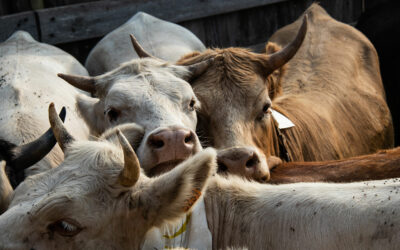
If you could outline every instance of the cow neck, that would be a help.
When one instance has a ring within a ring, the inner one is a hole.
[[[277,122],[271,117],[268,128],[269,127],[271,129],[267,129],[270,131],[270,140],[273,144],[268,146],[268,151],[269,151],[267,155],[272,155],[277,156],[282,159],[288,162],[292,161],[292,158],[287,146],[287,138],[280,128],[279,127]]]
[[[187,213],[178,220],[170,223],[166,223],[159,228],[154,228],[147,233],[141,249],[170,249],[174,248],[195,249],[202,249],[206,250],[211,249],[212,240],[212,236],[207,223],[205,205],[203,195],[196,203],[193,208],[192,211]]]
[[[257,244],[257,240],[249,242],[249,238],[254,238],[255,233],[253,229],[258,228],[253,225],[259,224],[263,228],[267,223],[262,221],[268,217],[263,218],[258,217],[258,212],[263,211],[261,206],[253,206],[263,204],[258,202],[258,197],[263,195],[260,193],[256,194],[252,191],[244,189],[242,185],[243,183],[242,179],[233,177],[225,180],[224,177],[216,176],[211,180],[204,197],[205,206],[207,218],[207,223],[212,235],[212,249],[242,249],[244,245],[251,249],[262,249],[253,247]]]

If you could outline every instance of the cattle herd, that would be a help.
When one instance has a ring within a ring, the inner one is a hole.
[[[53,46],[37,42],[26,32],[18,31],[0,45],[0,249],[161,249],[168,248],[211,249],[398,249],[400,236],[400,148],[394,148],[394,129],[380,74],[378,55],[370,41],[355,28],[332,19],[318,4],[312,4],[297,21],[278,30],[267,42],[264,53],[256,53],[244,48],[207,49],[195,35],[181,26],[161,20],[141,12],[102,39],[91,51],[84,67],[72,56]]]

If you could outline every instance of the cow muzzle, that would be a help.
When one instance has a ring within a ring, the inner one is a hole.
[[[150,153],[152,159],[150,165],[145,168],[146,173],[150,176],[156,176],[162,173],[164,173],[170,170],[180,163],[200,150],[201,146],[197,136],[194,132],[186,128],[175,126],[157,130],[151,133],[147,138],[145,142],[145,145]]]
[[[217,157],[218,167],[218,173],[222,174],[227,173],[238,175],[246,178],[251,180],[255,180],[259,182],[263,183],[267,182],[270,178],[270,174],[267,162],[264,155],[259,153],[254,149],[250,147],[234,147],[229,149],[220,150]]]

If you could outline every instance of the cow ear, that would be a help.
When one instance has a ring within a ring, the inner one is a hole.
[[[100,139],[102,139],[110,141],[117,142],[118,139],[116,130],[120,130],[122,132],[134,150],[135,150],[139,147],[142,140],[145,132],[143,127],[137,124],[133,123],[129,123],[127,124],[123,124],[107,130],[101,135]]]
[[[141,193],[140,198],[141,204],[146,204],[146,209],[142,210],[146,213],[144,216],[149,217],[157,224],[152,226],[158,226],[165,222],[179,218],[184,214],[189,211],[204,192],[208,180],[211,175],[215,174],[216,168],[216,150],[209,148],[198,153],[191,158],[185,161],[172,170],[159,177],[150,179],[151,183],[145,191]]]
[[[104,104],[101,100],[84,95],[81,94],[77,96],[77,108],[79,112],[85,121],[88,126],[92,135],[99,136],[104,132],[106,128],[106,122],[104,114]]]

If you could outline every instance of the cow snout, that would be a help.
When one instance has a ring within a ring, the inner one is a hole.
[[[167,128],[155,132],[155,133],[150,134],[147,140],[147,145],[156,161],[155,165],[151,170],[150,175],[157,175],[161,173],[169,170],[182,161],[198,151],[196,146],[198,140],[195,133],[189,129],[181,128]]]
[[[218,171],[221,173],[227,172],[228,173],[234,174],[258,181],[259,182],[265,182],[269,180],[270,174],[268,166],[264,156],[258,153],[255,149],[244,147],[237,147],[235,148],[231,148],[219,151],[218,154]]]

